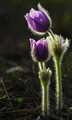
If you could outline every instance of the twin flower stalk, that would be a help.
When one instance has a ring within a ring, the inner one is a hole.
[[[52,74],[52,70],[51,72],[50,68],[46,68],[45,63],[49,60],[52,55],[53,59],[53,60],[55,64],[54,67],[55,65],[55,71],[56,71],[55,75],[56,79],[56,108],[58,112],[59,117],[61,115],[62,105],[62,91],[61,74],[61,62],[65,52],[66,52],[68,47],[69,47],[69,40],[66,38],[65,40],[61,35],[59,36],[53,33],[51,29],[50,29],[52,25],[51,20],[51,19],[48,12],[39,4],[37,5],[38,9],[39,10],[35,10],[32,8],[29,13],[26,14],[25,17],[27,21],[28,25],[32,32],[40,35],[44,35],[45,33],[49,33],[48,34],[47,38],[42,38],[36,42],[34,39],[30,39],[31,51],[31,55],[34,61],[38,63],[39,65],[39,73],[38,71],[40,82],[41,82],[42,94],[42,106],[43,120],[48,120],[49,112],[49,90],[50,78]]]

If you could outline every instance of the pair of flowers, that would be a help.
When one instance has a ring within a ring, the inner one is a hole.
[[[39,4],[38,3],[38,7],[39,11],[37,11],[32,8],[30,11],[30,13],[27,13],[25,17],[27,20],[29,28],[33,31],[32,32],[39,34],[45,34],[46,32],[47,31],[48,31],[51,26],[51,20],[49,16],[42,6]],[[47,39],[44,38],[40,39],[40,40],[36,42],[34,39],[30,39],[31,47],[31,53],[32,57],[35,62],[40,62],[47,61],[49,56],[49,52]]]

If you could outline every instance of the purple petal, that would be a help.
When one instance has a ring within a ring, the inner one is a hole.
[[[36,45],[40,55],[42,55],[44,50],[43,43],[44,39],[40,39],[42,40],[37,41]]]
[[[48,18],[46,19],[45,16],[42,13],[41,11],[37,11],[33,9],[30,10],[30,17],[37,21],[37,22],[39,22],[40,24],[43,24],[44,26],[47,25],[46,23],[49,21]],[[48,25],[49,25],[49,24]]]
[[[28,22],[29,27],[33,30],[39,32],[44,32],[48,30],[48,28],[49,27],[45,26],[34,19],[29,16],[31,15],[27,15],[26,18]]]
[[[36,56],[38,61],[46,61],[48,57],[48,48],[47,41],[43,39],[42,39],[38,41],[37,41],[36,45],[35,56]]]
[[[34,19],[36,16],[38,19],[39,15],[40,12],[35,10],[33,8],[31,9],[29,15],[30,13],[30,17]]]
[[[30,17],[30,15],[26,15],[26,17],[29,27],[33,30],[37,31],[35,23],[33,19],[33,18]]]
[[[46,61],[47,60],[49,52],[48,49],[48,44],[46,39],[44,42],[44,60],[46,57]]]
[[[34,39],[30,39],[31,48],[31,52],[35,43],[36,43]]]
[[[37,6],[39,10],[43,15],[45,19],[45,22],[47,26],[50,26],[51,22],[50,18],[48,14],[44,8],[39,4]]]

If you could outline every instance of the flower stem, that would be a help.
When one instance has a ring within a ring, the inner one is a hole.
[[[45,69],[45,63],[43,62],[39,62],[39,69],[41,70]]]
[[[61,77],[61,71],[60,58],[55,58],[55,62],[56,72],[56,89],[57,95],[56,93],[57,97],[57,105],[58,115],[61,116],[61,112],[62,102],[62,90]]]
[[[39,62],[39,69],[42,70],[43,68],[42,62]]]
[[[51,29],[49,29],[47,33],[54,39],[55,39],[54,36],[54,35]]]
[[[42,87],[42,105],[43,117],[44,120],[48,120],[48,112],[49,108],[48,105],[49,107],[48,103],[49,105],[48,97],[48,84],[44,84]]]

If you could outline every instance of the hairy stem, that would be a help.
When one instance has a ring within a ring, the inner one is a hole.
[[[41,70],[45,69],[45,63],[43,62],[39,62],[39,69]]]
[[[56,92],[57,100],[57,106],[58,114],[60,117],[61,112],[62,102],[62,90],[61,77],[61,70],[60,59],[59,58],[55,58],[55,62],[56,72],[56,90],[57,94]]]
[[[42,70],[43,68],[42,62],[39,62],[39,69]]]
[[[54,36],[54,35],[51,29],[49,29],[47,33],[54,39],[55,39]]]
[[[48,109],[49,111],[49,107],[48,94],[48,85],[46,84],[47,85],[43,85],[42,88],[42,105],[43,117],[44,120],[48,120],[48,111],[49,113]]]

